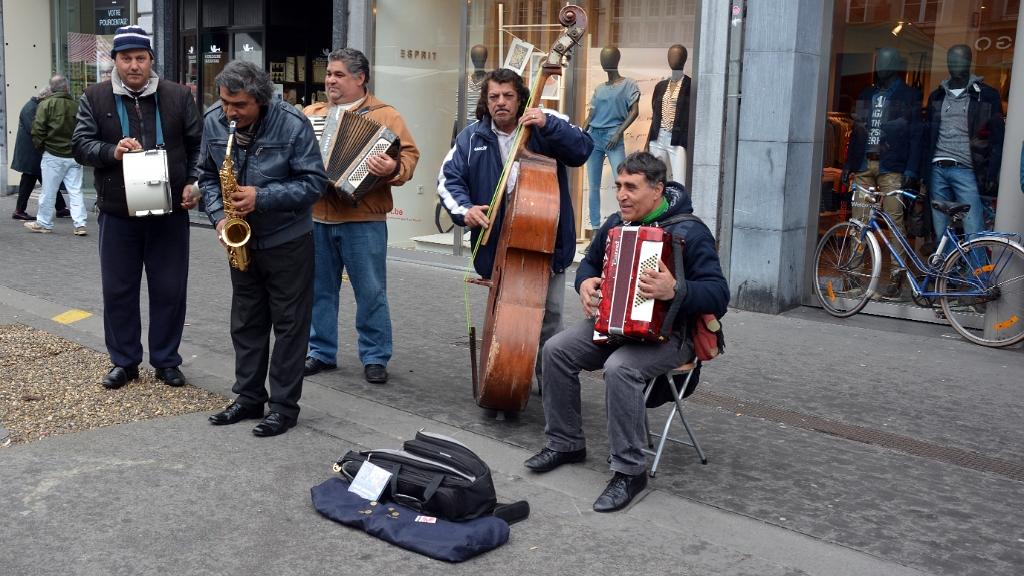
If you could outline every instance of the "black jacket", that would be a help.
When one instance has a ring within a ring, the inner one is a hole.
[[[11,161],[11,169],[24,174],[41,175],[41,163],[42,151],[35,148],[32,139],[31,131],[39,100],[34,96],[22,107],[19,117],[18,130],[14,150]]]
[[[690,77],[684,75],[676,102],[675,119],[672,130],[671,145],[686,147],[687,143],[689,105],[691,81]],[[653,116],[647,141],[656,141],[662,121],[662,101],[670,79],[665,79],[656,84],[652,98]]]
[[[667,228],[674,236],[682,238],[685,242],[684,263],[686,289],[675,297],[682,298],[675,324],[676,329],[681,331],[690,317],[694,315],[711,313],[720,318],[726,313],[730,295],[728,284],[722,272],[713,234],[703,223],[692,220],[684,220],[671,225]],[[616,213],[609,217],[596,233],[577,271],[575,285],[577,293],[583,280],[602,275],[608,230],[623,224],[620,214]],[[654,226],[679,214],[693,214],[690,196],[681,184],[670,182],[666,185],[665,194],[669,201],[669,207],[659,220],[648,225]]]
[[[125,94],[124,101],[127,111],[130,136],[136,138],[146,150],[156,149],[156,97],[159,97],[161,121],[168,159],[169,178],[175,211],[184,210],[180,205],[181,194],[185,185],[194,182],[202,134],[201,121],[197,104],[190,90],[182,85],[153,77],[157,87],[148,89],[136,100]],[[72,146],[75,159],[80,164],[94,167],[98,209],[109,214],[128,216],[122,163],[114,159],[115,144],[123,137],[114,96],[116,82],[118,93],[126,94],[117,77],[111,81],[90,85],[85,91],[80,100],[76,126],[72,139]]]
[[[973,169],[978,183],[979,191],[983,194],[998,183],[1005,129],[1000,96],[994,88],[984,83],[977,77],[972,77],[967,87],[969,96],[968,111],[968,128]],[[945,86],[940,86],[929,95],[926,117],[928,139],[926,143],[924,161],[926,169],[930,169],[938,139],[942,105],[946,96]]]

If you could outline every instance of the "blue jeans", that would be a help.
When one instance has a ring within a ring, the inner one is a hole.
[[[964,232],[968,236],[982,230],[984,226],[984,210],[977,186],[975,175],[972,169],[960,166],[944,167],[937,165],[932,165],[929,186],[929,193],[934,200],[953,201],[970,205],[971,207],[963,222]],[[949,220],[947,215],[932,209],[933,221],[937,241],[941,240]],[[952,250],[952,246],[948,246],[946,251]]]
[[[358,352],[362,365],[375,364],[387,366],[392,354],[392,329],[386,291],[386,267],[387,227],[384,221],[331,224],[314,223],[315,261],[313,315],[310,329],[309,356],[329,364],[337,364],[339,299],[342,273],[347,270],[356,301],[355,324],[358,336]]]
[[[76,228],[85,227],[87,214],[82,191],[83,168],[72,158],[65,158],[56,156],[48,152],[44,152],[41,159],[42,182],[42,189],[38,202],[37,221],[39,225],[47,229],[52,229],[55,212],[55,203],[61,181],[65,184],[68,191],[69,203],[73,223]]]
[[[616,176],[618,167],[625,158],[624,142],[621,138],[613,148],[607,149],[607,142],[609,138],[619,128],[598,128],[592,127],[587,130],[594,142],[594,147],[587,161],[587,169],[589,181],[589,217],[592,228],[597,229],[603,222],[601,214],[601,184],[605,155],[610,162],[613,180]]]

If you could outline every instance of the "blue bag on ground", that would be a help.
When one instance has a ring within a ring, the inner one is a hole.
[[[452,562],[460,562],[498,547],[507,542],[510,532],[509,525],[505,520],[492,516],[484,516],[461,522],[453,522],[427,515],[396,503],[382,501],[373,503],[348,490],[350,482],[336,477],[327,480],[311,489],[312,504],[319,513],[337,522],[362,530],[371,535],[409,550],[437,559]]]

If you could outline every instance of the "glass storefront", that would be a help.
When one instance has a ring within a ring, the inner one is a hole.
[[[179,0],[180,42],[182,53],[180,60],[180,81],[192,89],[205,109],[218,100],[213,80],[229,61],[236,59],[254,62],[269,71],[275,86],[275,96],[299,107],[325,100],[323,80],[326,68],[326,54],[331,48],[332,0],[314,0],[302,3],[302,9],[296,9],[295,3],[284,0]]]
[[[846,180],[881,190],[910,189],[920,194],[919,201],[886,201],[885,210],[911,241],[913,249],[924,258],[936,249],[935,224],[929,198],[964,201],[977,193],[979,210],[973,223],[969,217],[964,226],[991,230],[998,208],[999,173],[1003,162],[1018,163],[1020,159],[1001,155],[1020,0],[835,0],[828,94],[828,101],[818,226],[819,237],[833,224],[864,213]],[[887,256],[883,261],[882,300],[909,306],[914,306],[906,281]]]
[[[432,0],[411,3],[400,0],[377,0],[374,4],[375,25],[373,42],[374,92],[402,113],[422,153],[414,179],[395,192],[395,211],[388,217],[392,244],[404,244],[412,237],[435,233],[451,224],[443,214],[441,223],[434,222],[436,173],[456,131],[474,120],[482,73],[502,66],[511,51],[524,56],[517,59],[526,78],[538,71],[539,63],[563,30],[556,17],[564,2],[553,0],[472,1]],[[552,82],[544,89],[542,105],[566,113],[575,124],[583,125],[589,116],[596,118],[605,137],[625,124],[622,155],[646,148],[651,130],[655,90],[665,102],[676,103],[683,93],[684,76],[691,76],[691,62],[677,48],[672,56],[676,71],[669,67],[669,47],[678,44],[692,55],[697,0],[596,0],[579,2],[589,17],[584,45],[577,47],[561,79]],[[570,172],[580,233],[589,226],[590,188],[596,188],[601,219],[617,210],[609,158],[594,158],[589,166]],[[666,160],[675,160],[680,182],[685,180],[687,159],[686,114],[662,115]],[[612,86],[615,97],[628,99],[624,111],[636,104],[635,117],[628,113],[617,116],[601,109],[609,100],[605,94]],[[670,135],[673,129],[684,137],[672,147]],[[617,152],[612,150],[611,158],[618,161]]]
[[[110,55],[114,34],[117,28],[136,23],[135,4],[134,0],[54,0],[52,7],[55,13],[65,17],[54,19],[55,29],[52,69],[64,74],[69,80],[73,97],[79,97],[88,85],[108,80],[114,65]]]

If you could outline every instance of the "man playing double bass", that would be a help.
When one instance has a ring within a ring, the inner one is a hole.
[[[530,94],[521,77],[509,69],[498,69],[487,74],[482,81],[481,98],[476,109],[477,122],[468,126],[458,135],[454,146],[445,157],[439,173],[437,191],[446,209],[456,224],[472,228],[472,243],[488,224],[487,211],[507,158],[517,125],[533,127],[527,146],[528,150],[556,160],[560,208],[556,241],[551,264],[552,275],[549,281],[540,339],[541,350],[546,341],[560,330],[565,288],[564,270],[572,263],[575,249],[574,215],[569,191],[566,166],[579,167],[585,163],[594,145],[590,136],[556,112],[539,108],[526,109]],[[494,219],[491,242],[480,247],[474,259],[475,270],[485,279],[491,277],[502,219],[501,214]],[[509,191],[515,187],[514,171],[508,182]],[[539,383],[541,364],[537,362],[537,374]]]
[[[613,477],[594,504],[595,512],[608,512],[624,508],[646,485],[646,460],[642,448],[646,445],[644,388],[649,379],[691,360],[693,356],[691,344],[684,336],[687,319],[695,314],[712,313],[721,318],[729,301],[729,289],[720,266],[713,235],[703,223],[693,220],[669,221],[678,215],[692,213],[691,198],[683,186],[675,182],[666,182],[666,165],[648,152],[631,153],[619,166],[615,185],[619,212],[609,217],[597,233],[577,271],[575,284],[587,319],[552,337],[542,352],[546,447],[525,462],[525,467],[542,474],[567,463],[580,462],[586,458],[585,441],[581,424],[579,371],[604,369],[609,442]],[[680,303],[670,338],[661,344],[617,340],[599,344],[594,341],[594,321],[601,295],[603,259],[609,230],[622,225],[662,226],[685,242],[683,260],[685,279],[677,291],[675,276],[662,264],[657,271],[646,270],[637,283],[643,297]]]

